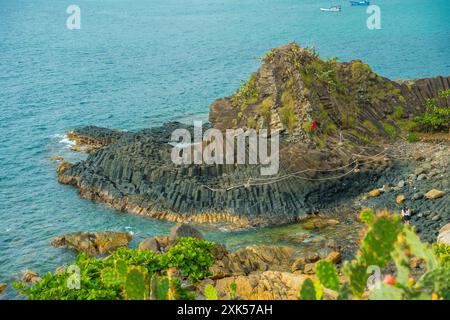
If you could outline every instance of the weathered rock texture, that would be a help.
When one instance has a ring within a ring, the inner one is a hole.
[[[62,236],[55,237],[52,241],[51,244],[56,247],[64,246],[75,250],[78,252],[83,252],[93,256],[100,254],[103,255],[108,253],[120,247],[126,247],[133,237],[128,232],[121,232],[105,231],[103,232],[81,232],[66,234]]]
[[[72,150],[77,151],[81,151],[89,153],[103,147],[113,143],[117,141],[126,134],[126,132],[105,128],[94,126],[85,126],[87,127],[77,128],[67,134],[69,139],[75,142],[75,144],[72,148]]]
[[[201,294],[207,284],[213,285],[218,293],[219,299],[231,299],[230,284],[235,283],[237,288],[236,295],[239,299],[252,300],[256,299],[275,300],[297,299],[299,295],[299,290],[304,280],[308,278],[314,278],[315,263],[320,259],[319,255],[312,252],[301,254],[286,246],[251,246],[239,249],[233,252],[228,252],[223,246],[218,248],[214,264],[211,268],[212,276],[199,284],[197,290]],[[334,264],[340,262],[340,252],[332,252],[325,258]],[[335,299],[336,295],[327,290],[325,294],[328,299]],[[295,263],[299,268],[293,268]],[[299,266],[301,260],[303,265]],[[308,266],[311,270],[307,270]]]
[[[424,99],[436,96],[439,90],[450,88],[450,77],[441,77],[411,81],[392,81],[377,75],[366,65],[359,61],[345,62],[323,61],[314,53],[292,44],[271,51],[263,60],[262,66],[234,96],[218,100],[211,107],[210,120],[215,128],[266,128],[283,130],[280,153],[280,170],[277,175],[269,177],[260,176],[259,165],[174,165],[171,160],[170,135],[174,129],[187,127],[179,123],[170,123],[158,128],[147,129],[108,138],[98,133],[78,133],[79,136],[90,137],[106,145],[90,154],[87,160],[72,165],[66,164],[59,166],[58,178],[61,183],[72,185],[78,188],[82,197],[108,204],[120,210],[177,222],[188,221],[207,223],[224,222],[239,226],[279,224],[297,221],[306,214],[337,205],[339,201],[374,188],[371,184],[393,164],[379,146],[395,136],[399,130],[397,118],[405,120],[423,111]],[[312,121],[317,122],[317,128],[312,130]]]
[[[450,223],[448,223],[439,230],[439,233],[437,239],[437,243],[441,244],[450,245]]]

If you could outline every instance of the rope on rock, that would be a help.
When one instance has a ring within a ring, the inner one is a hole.
[[[303,180],[311,181],[315,181],[336,180],[348,175],[358,169],[359,163],[361,159],[356,159],[351,162],[345,165],[341,166],[337,168],[329,169],[314,169],[310,168],[291,173],[286,174],[282,176],[267,178],[249,178],[246,182],[230,186],[226,188],[214,188],[208,185],[201,185],[213,192],[223,192],[230,191],[234,189],[243,187],[248,188],[251,186],[259,186],[268,185],[280,182],[290,178],[295,178]],[[311,171],[320,172],[328,172],[339,171],[353,165],[353,167],[348,171],[340,175],[330,177],[316,178],[311,178],[299,175],[299,174]],[[374,155],[369,155],[353,154],[352,152],[352,157],[357,156],[361,158],[365,158],[369,160],[364,162],[365,164],[373,162],[378,161],[380,156],[385,154],[388,148],[384,148],[384,150]]]

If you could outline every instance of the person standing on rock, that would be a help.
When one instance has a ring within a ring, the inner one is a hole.
[[[411,214],[409,208],[408,208],[405,206],[403,206],[401,213],[402,219],[405,224],[409,225],[409,222],[411,218]]]

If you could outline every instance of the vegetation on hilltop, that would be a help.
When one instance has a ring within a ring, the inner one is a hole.
[[[270,128],[281,128],[292,137],[302,137],[318,143],[327,143],[326,136],[338,136],[343,131],[347,132],[355,143],[369,143],[384,138],[394,138],[398,133],[399,129],[393,120],[402,117],[405,101],[399,89],[389,80],[379,76],[366,64],[359,60],[348,62],[339,62],[336,57],[328,59],[321,59],[316,50],[309,48],[301,48],[295,42],[272,50],[262,58],[262,65],[236,92],[230,99],[230,104],[235,113],[228,121],[229,127]],[[311,129],[313,121],[317,123],[317,128]],[[223,117],[219,120],[226,122]]]

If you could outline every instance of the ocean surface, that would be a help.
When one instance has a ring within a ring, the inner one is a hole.
[[[48,161],[51,156],[62,155],[72,162],[84,156],[72,152],[64,133],[72,128],[91,124],[121,129],[135,130],[158,125],[169,120],[206,119],[209,106],[214,99],[232,94],[259,64],[258,58],[271,48],[293,41],[303,46],[314,46],[323,57],[338,56],[341,61],[360,58],[380,74],[395,79],[450,75],[450,0],[376,0],[371,2],[381,7],[381,30],[369,30],[366,26],[366,7],[350,7],[347,1],[333,1],[344,9],[339,13],[322,13],[319,7],[329,7],[332,2],[323,0],[75,0],[68,1],[37,0],[0,0],[0,282],[11,283],[21,270],[30,269],[43,273],[72,260],[75,255],[67,250],[51,248],[50,243],[52,237],[68,232],[102,230],[129,230],[135,234],[134,243],[147,236],[167,233],[172,224],[148,218],[125,214],[80,198],[74,188],[57,184],[55,176],[55,162]],[[270,229],[237,233],[206,230],[207,237],[236,247],[253,243],[274,243]],[[67,6],[77,4],[81,10],[81,30],[70,30],[66,28]],[[14,293],[10,290],[2,298],[14,298]],[[282,232],[293,232],[289,227]]]

